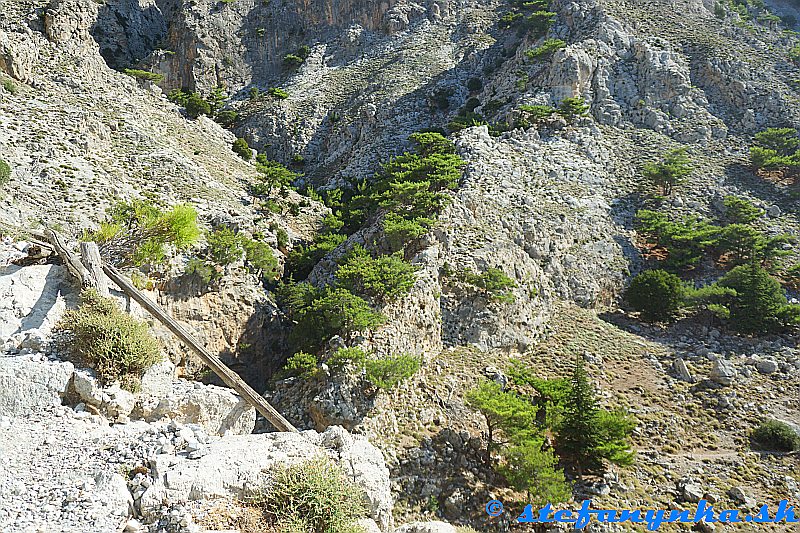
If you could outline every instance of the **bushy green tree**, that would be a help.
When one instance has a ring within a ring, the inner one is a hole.
[[[364,363],[365,373],[367,380],[379,389],[389,390],[393,388],[403,381],[407,379],[417,372],[421,365],[421,359],[415,356],[406,354],[400,354],[374,359],[367,359]]]
[[[314,348],[321,345],[335,335],[339,334],[345,336],[355,332],[373,329],[383,323],[385,319],[381,314],[373,310],[365,300],[343,288],[326,287],[319,289],[307,283],[287,284],[280,287],[279,296],[290,317],[296,324],[290,335],[290,342],[302,349]]]
[[[589,105],[580,97],[568,97],[561,102],[558,108],[558,113],[570,124],[575,123],[579,118],[587,115],[589,110]]]
[[[269,88],[267,92],[269,96],[281,100],[287,99],[289,97],[289,93],[285,90],[281,88],[275,87],[271,87],[273,88]]]
[[[491,299],[507,303],[512,303],[515,299],[512,289],[517,287],[517,283],[500,269],[494,267],[490,267],[484,272],[479,274],[468,270],[460,271],[457,276],[460,280],[473,286],[481,290]]]
[[[212,112],[210,103],[203,98],[199,93],[193,92],[186,97],[185,104],[186,113],[192,118],[195,119],[202,115],[211,115]]]
[[[278,162],[270,160],[263,154],[259,154],[256,158],[256,168],[259,173],[256,184],[251,186],[251,193],[256,196],[270,196],[276,188],[283,188],[288,187],[302,175],[292,171],[282,164]]]
[[[334,371],[340,371],[348,367],[353,367],[357,369],[363,369],[366,363],[368,354],[362,349],[358,347],[339,348],[339,349],[328,357],[326,364]]]
[[[558,503],[568,501],[572,495],[571,487],[566,481],[563,471],[557,468],[558,460],[551,449],[545,448],[543,439],[530,439],[520,444],[512,445],[504,453],[506,462],[498,469],[514,489],[526,492],[526,503],[531,503],[537,508],[549,503]]]
[[[632,456],[628,439],[635,423],[622,413],[602,410],[598,404],[594,387],[589,380],[581,358],[577,358],[570,384],[570,391],[565,400],[562,423],[557,432],[557,448],[562,456],[574,466],[579,477],[586,473],[599,473],[605,470],[604,460],[619,464],[630,464]]]
[[[287,263],[287,271],[297,279],[305,279],[310,273],[314,266],[324,257],[345,241],[348,236],[335,233],[326,233],[318,237],[316,241],[310,244],[300,244],[292,248],[288,256]]]
[[[177,205],[165,211],[149,202],[138,200],[130,202],[119,202],[109,209],[107,219],[100,226],[98,230],[84,232],[83,240],[97,242],[102,254],[117,266],[140,266],[146,264],[160,264],[166,261],[168,245],[179,251],[186,250],[198,240],[201,233],[197,223],[197,211],[189,205]]]
[[[663,246],[668,252],[666,266],[678,269],[692,267],[699,263],[707,253],[718,245],[721,228],[707,221],[694,218],[687,218],[677,221],[672,221],[665,214],[649,210],[639,210],[636,216],[637,229],[647,238],[657,246]]]
[[[376,258],[372,257],[369,252],[357,244],[347,255],[336,271],[336,278],[337,284],[356,294],[378,301],[385,301],[395,299],[409,292],[416,279],[415,273],[417,268],[409,263],[405,262],[399,254],[380,256]]]
[[[253,155],[252,151],[247,142],[244,138],[238,138],[232,143],[232,148],[233,152],[240,156],[244,160],[248,161],[252,159]]]
[[[528,440],[524,437],[536,433],[535,426],[537,409],[528,401],[510,391],[506,391],[496,382],[487,380],[482,382],[478,387],[468,392],[466,398],[468,405],[477,410],[484,416],[487,426],[487,443],[486,456],[487,462],[491,462],[491,456],[498,450],[500,446],[512,442],[515,438],[519,441]]]
[[[476,388],[470,391],[466,396],[467,404],[484,414],[488,429],[487,438],[486,460],[488,464],[493,464],[493,454],[500,454],[503,460],[497,465],[497,469],[515,489],[526,491],[530,503],[549,502],[557,503],[568,500],[571,495],[571,489],[565,480],[563,472],[557,468],[557,460],[552,451],[544,446],[543,430],[536,422],[537,408],[528,401],[512,391],[506,391],[498,384],[492,381],[484,381]]]
[[[208,246],[206,252],[207,258],[216,265],[225,266],[244,258],[245,264],[251,271],[261,273],[265,279],[273,279],[277,273],[278,263],[271,248],[267,245],[237,232],[227,227],[222,226],[206,234]]]
[[[625,294],[627,300],[633,308],[641,313],[642,319],[649,321],[667,321],[674,317],[684,303],[686,295],[686,287],[678,276],[663,270],[656,269],[645,271],[634,277]]]
[[[549,118],[556,113],[556,109],[548,105],[522,105],[518,108],[525,116],[529,120],[533,121],[535,123],[539,123]]]
[[[780,170],[793,173],[800,169],[800,139],[796,130],[792,128],[770,128],[755,135],[753,145],[750,150],[751,162],[755,168],[767,170]]]
[[[316,376],[319,371],[318,365],[319,363],[318,359],[315,355],[305,352],[300,351],[289,357],[282,369],[283,374],[287,376],[298,377],[304,379],[310,379]]]
[[[725,210],[725,217],[729,223],[736,224],[750,224],[759,218],[764,215],[765,211],[757,207],[746,199],[730,195],[725,197],[723,201]]]
[[[718,285],[735,290],[736,295],[730,298],[727,304],[731,326],[738,331],[745,333],[758,334],[778,331],[800,322],[800,306],[789,304],[779,282],[774,278],[757,262],[750,263],[736,267],[721,278]]]
[[[567,45],[562,39],[551,38],[545,40],[538,46],[525,52],[525,54],[528,59],[535,60],[548,56],[560,49],[565,47]]]
[[[666,153],[661,161],[648,163],[644,165],[642,172],[645,178],[660,190],[661,195],[670,196],[676,186],[685,181],[687,177],[691,174],[693,167],[684,147],[670,150]]]

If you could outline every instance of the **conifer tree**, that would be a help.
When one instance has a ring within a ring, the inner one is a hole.
[[[576,357],[576,363],[570,383],[571,387],[565,402],[564,416],[558,436],[560,450],[572,461],[580,478],[586,472],[601,470],[603,460],[594,453],[600,443],[600,434],[597,422],[598,414],[598,407],[594,389],[588,378],[582,358]]]

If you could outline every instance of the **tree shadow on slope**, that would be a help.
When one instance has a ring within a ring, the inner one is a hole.
[[[800,182],[796,181],[792,184],[782,185],[773,182],[756,175],[749,166],[739,163],[733,163],[726,166],[725,173],[728,180],[746,190],[755,197],[778,206],[782,213],[790,213],[796,216],[800,216]]]

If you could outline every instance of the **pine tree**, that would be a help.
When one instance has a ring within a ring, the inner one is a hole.
[[[800,317],[800,306],[788,304],[786,297],[778,281],[774,278],[755,260],[749,263],[735,268],[726,274],[719,282],[720,286],[732,289],[737,293],[730,300],[727,306],[732,327],[739,331],[746,333],[767,333],[777,331],[789,325],[797,324]]]
[[[585,473],[602,473],[605,468],[604,461],[626,466],[632,462],[633,456],[628,439],[635,425],[634,420],[620,411],[610,411],[599,408],[594,388],[589,380],[581,358],[577,358],[570,384],[571,388],[564,403],[564,411],[557,437],[557,443],[561,457],[570,460],[580,478]]]
[[[500,385],[492,381],[485,381],[479,387],[467,393],[467,403],[472,407],[479,410],[485,417],[488,429],[487,436],[488,443],[486,453],[487,463],[491,463],[491,454],[497,450],[500,445],[514,440],[518,442],[524,441],[536,431],[534,427],[537,409],[529,402],[510,391],[504,391]]]
[[[539,508],[547,503],[557,503],[569,500],[572,494],[571,488],[566,481],[562,470],[557,469],[558,458],[554,455],[551,449],[543,448],[543,438],[529,440],[523,443],[512,446],[505,453],[506,463],[500,470],[503,475],[516,490],[525,491],[527,495],[527,502]]]
[[[663,195],[668,196],[672,193],[674,187],[684,181],[688,177],[692,170],[691,162],[687,155],[685,148],[679,148],[668,151],[660,162],[656,163],[647,163],[643,169],[643,174],[647,180],[651,182],[660,189]]]
[[[602,467],[602,460],[594,453],[600,443],[601,437],[597,423],[598,407],[594,389],[588,378],[582,359],[578,356],[570,383],[571,387],[565,402],[564,415],[558,437],[558,442],[561,452],[571,460],[577,471],[579,478],[585,472],[599,471]]]

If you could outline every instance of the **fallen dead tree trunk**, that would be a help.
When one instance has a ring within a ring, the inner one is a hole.
[[[202,360],[229,386],[235,390],[272,424],[278,431],[296,432],[297,430],[276,410],[269,403],[217,357],[209,352],[176,321],[172,318],[158,305],[137,289],[112,266],[103,264],[103,272],[129,296],[169,329],[183,342],[199,355]]]
[[[66,246],[58,233],[48,228],[44,235],[64,262],[71,274],[79,280],[83,288],[93,288],[104,294],[108,294],[108,286],[106,276],[131,298],[138,303],[190,348],[226,383],[268,420],[277,430],[287,432],[297,432],[296,428],[290,423],[260,395],[217,357],[202,346],[187,330],[166,313],[164,309],[140,291],[114,267],[102,262],[97,245],[93,243],[81,243],[82,260],[78,259]]]

